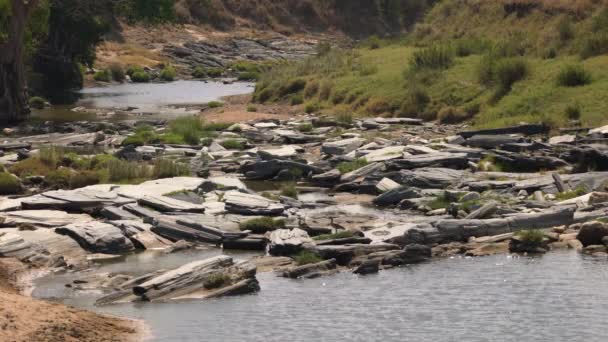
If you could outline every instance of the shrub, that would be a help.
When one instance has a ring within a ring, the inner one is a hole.
[[[147,73],[144,71],[138,71],[134,73],[133,73],[131,77],[131,79],[133,82],[140,83],[147,83],[151,80],[151,76]]]
[[[285,228],[285,219],[275,219],[271,217],[262,217],[248,220],[240,224],[240,229],[244,231],[248,230],[255,234],[263,234],[269,231]]]
[[[319,94],[319,100],[324,101],[328,100],[331,95],[333,84],[331,81],[325,81],[320,85]]]
[[[505,58],[500,60],[495,64],[493,74],[498,87],[493,97],[494,102],[499,100],[511,91],[513,85],[517,82],[525,78],[529,73],[529,68],[527,62],[520,57],[514,57],[510,58]]]
[[[446,124],[453,124],[462,122],[470,118],[467,113],[460,109],[450,106],[448,106],[441,109],[438,113],[437,118],[441,123]]]
[[[12,174],[5,172],[0,172],[0,195],[8,195],[17,194],[22,191],[22,186],[20,180]]]
[[[168,82],[170,82],[174,80],[176,76],[176,71],[174,67],[170,65],[168,65],[161,71],[160,76],[161,80]]]
[[[260,77],[260,76],[259,72],[254,72],[248,71],[250,72],[240,72],[237,77],[238,80],[241,81],[257,81]]]
[[[98,184],[101,182],[101,178],[98,172],[86,170],[85,171],[77,172],[71,175],[69,179],[69,189],[76,189],[92,185]]]
[[[283,186],[282,185],[280,192],[282,196],[293,198],[297,200],[299,192],[298,191],[294,184],[287,184]]]
[[[291,96],[291,101],[290,101],[292,106],[294,106],[302,104],[304,101],[304,99],[302,95],[298,94]]]
[[[303,133],[307,133],[312,131],[313,129],[313,128],[312,124],[308,123],[304,124],[302,124],[298,126],[298,130]]]
[[[317,95],[319,91],[320,85],[318,81],[314,80],[310,81],[309,81],[304,89],[304,97],[308,99],[313,97]]]
[[[29,106],[35,109],[44,109],[45,105],[47,101],[44,98],[35,96],[29,99]]]
[[[222,141],[221,144],[224,148],[231,150],[241,150],[245,149],[245,144],[241,141],[233,139],[227,139],[229,140]]]
[[[369,164],[365,158],[360,158],[350,162],[343,162],[337,165],[337,169],[342,173],[340,174],[345,174],[359,169]]]
[[[191,176],[191,171],[189,166],[183,163],[176,162],[172,160],[159,158],[155,161],[153,171],[153,177],[157,179],[166,178],[170,178],[184,176]]]
[[[203,287],[208,290],[220,288],[231,283],[231,278],[229,275],[222,273],[217,273],[209,276],[203,281]]]
[[[37,157],[33,157],[17,162],[9,167],[10,172],[22,178],[28,176],[43,176],[48,174],[52,170]]]
[[[133,145],[136,146],[140,146],[152,143],[158,140],[158,136],[151,126],[147,125],[140,125],[136,127],[133,135],[128,136],[122,143],[123,146]]]
[[[343,230],[345,231],[341,231],[331,234],[325,234],[314,237],[313,239],[319,241],[325,240],[340,239],[349,238],[355,236],[355,232],[348,230]]]
[[[59,168],[48,173],[45,177],[45,183],[55,188],[65,188],[69,187],[70,181],[71,176],[72,178],[72,173],[70,169],[64,168]]]
[[[316,112],[320,110],[320,104],[316,101],[311,101],[307,103],[306,102],[304,109],[305,112],[309,114]]]
[[[346,98],[347,94],[347,90],[345,89],[339,89],[335,91],[334,91],[331,97],[331,102],[336,105],[344,102]]]
[[[192,75],[195,78],[201,79],[207,77],[207,72],[205,68],[201,66],[198,66],[193,70]]]
[[[341,111],[336,114],[335,113],[336,120],[338,123],[342,125],[349,126],[353,124],[354,120],[353,114],[350,112],[345,111]]]
[[[248,112],[257,112],[258,110],[256,106],[251,104],[247,105],[247,108],[246,108]]]
[[[197,117],[184,117],[173,120],[169,124],[169,132],[181,138],[187,144],[194,145],[198,145],[200,141],[204,134],[204,129],[202,121]]]
[[[284,96],[302,91],[306,86],[306,80],[297,78],[298,79],[294,79],[290,80],[279,88],[279,94],[280,96]]]
[[[568,119],[571,120],[579,120],[581,117],[581,108],[580,104],[576,103],[574,104],[568,105],[565,110],[565,114]]]
[[[598,32],[600,33],[595,33],[586,38],[582,43],[580,50],[580,54],[581,58],[585,59],[596,56],[602,55],[608,53],[608,32]]]
[[[557,83],[559,86],[570,87],[574,87],[587,85],[592,82],[592,78],[590,73],[584,69],[583,65],[569,65],[562,69],[559,73],[557,77]]]
[[[125,79],[126,77],[125,72],[122,67],[122,66],[116,63],[110,65],[109,70],[114,81],[122,83]]]
[[[538,245],[542,244],[542,243],[544,239],[544,234],[542,231],[538,230],[522,230],[524,231],[519,231],[514,234],[521,239],[523,243],[524,242],[529,244]]]
[[[372,97],[367,103],[365,107],[365,111],[368,113],[376,115],[386,113],[391,111],[391,107],[389,103],[383,98],[377,97]]]
[[[410,69],[415,71],[425,69],[438,70],[450,68],[454,62],[454,51],[449,46],[441,45],[434,45],[415,52],[410,62]]]
[[[223,102],[217,101],[212,101],[207,104],[210,109],[211,107],[211,109],[223,107]]]
[[[296,263],[300,266],[309,264],[313,264],[318,263],[323,261],[322,257],[316,253],[309,251],[304,250],[297,254],[292,257]]]
[[[426,91],[422,89],[418,88],[413,88],[407,95],[405,99],[400,108],[400,112],[401,116],[406,117],[418,117],[420,113],[424,112],[427,106],[431,101],[430,97]]]
[[[129,77],[132,77],[135,73],[140,72],[144,72],[144,69],[140,66],[133,65],[129,65],[127,68],[126,73]]]
[[[111,75],[109,71],[105,70],[100,70],[96,72],[93,77],[95,81],[102,82],[110,82],[111,80]]]
[[[214,67],[216,68],[210,68],[206,69],[206,75],[209,77],[214,78],[218,78],[223,76],[224,72],[225,71],[221,68],[220,68]]]

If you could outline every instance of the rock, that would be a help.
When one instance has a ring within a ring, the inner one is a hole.
[[[224,196],[225,208],[227,212],[244,215],[260,215],[264,216],[275,215],[280,215],[284,212],[285,208],[283,205],[277,202],[258,195],[254,195],[243,193],[236,191],[227,191]]]
[[[481,195],[479,193],[475,192],[468,192],[460,198],[460,202],[464,203],[473,201],[477,201],[481,199]]]
[[[373,274],[379,272],[380,261],[379,260],[371,259],[372,260],[367,260],[365,261],[354,270],[353,273],[363,275]]]
[[[372,163],[351,172],[344,174],[340,177],[340,182],[345,183],[351,182],[361,177],[364,177],[368,175],[374,174],[380,171],[385,167],[382,163]]]
[[[527,124],[523,125],[502,128],[463,132],[457,133],[467,139],[474,136],[489,135],[521,134],[526,135],[533,135],[537,134],[548,133],[550,129],[549,127],[541,124]]]
[[[468,158],[466,153],[455,153],[439,152],[439,153],[420,155],[406,156],[400,159],[391,160],[387,162],[387,168],[390,170],[413,169],[417,169],[425,167],[442,167],[458,169],[466,169],[468,166]]]
[[[268,234],[269,243],[268,250],[271,255],[277,256],[292,255],[297,253],[306,248],[308,248],[314,245],[314,241],[311,239],[306,231],[297,228],[292,230],[286,229],[281,229],[273,231]]]
[[[384,193],[388,191],[396,189],[400,187],[400,184],[388,178],[383,178],[376,186],[377,191],[380,193]]]
[[[125,253],[134,250],[132,242],[123,234],[121,230],[113,225],[94,221],[86,223],[76,223],[67,225],[56,229],[56,233],[69,236],[81,245],[85,249],[93,253],[116,254]]]
[[[316,175],[311,176],[311,181],[315,184],[329,186],[334,186],[339,180],[341,176],[340,170],[334,169],[333,170],[323,173]]]
[[[384,148],[368,151],[364,151],[359,157],[365,158],[367,162],[371,163],[384,161],[401,158],[405,149],[405,146],[390,146]],[[359,151],[356,152],[359,154]]]
[[[300,175],[305,176],[309,174],[319,174],[323,172],[323,170],[314,166],[294,161],[273,159],[266,161],[262,160],[258,161],[249,161],[242,164],[239,171],[244,174],[249,179],[256,179],[261,180],[270,179],[276,176],[281,170],[289,170],[292,172],[296,172]]]
[[[398,175],[393,178],[401,184],[426,189],[443,189],[456,184],[463,180],[465,173],[464,171],[448,169],[446,168],[422,168],[414,170],[401,170]]]
[[[405,247],[403,251],[404,253],[400,256],[403,260],[405,264],[413,264],[423,262],[430,259],[432,256],[432,251],[430,247],[425,245],[415,244],[410,244]]]
[[[205,206],[175,199],[165,196],[145,196],[138,200],[138,203],[143,206],[149,207],[162,212],[184,212],[201,213],[205,211]]]
[[[295,279],[306,278],[306,279],[315,278],[321,276],[329,275],[337,272],[337,265],[335,259],[330,259],[318,263],[289,268],[281,273],[283,277]]]
[[[548,143],[552,145],[565,144],[570,144],[575,142],[576,140],[576,136],[574,135],[563,135],[561,136],[555,136],[550,138]]]
[[[399,250],[399,246],[394,244],[376,243],[378,244],[362,244],[340,245],[326,245],[313,247],[313,250],[325,259],[336,259],[338,265],[349,265],[354,258],[368,255],[373,253],[397,250]]]
[[[582,253],[585,254],[596,256],[605,256],[608,251],[608,250],[605,245],[591,245],[587,246],[582,249]]]
[[[418,189],[407,186],[403,186],[398,188],[388,191],[380,195],[374,199],[373,203],[378,206],[388,206],[395,205],[399,203],[405,199],[410,199],[422,197]]]
[[[243,190],[247,188],[245,184],[238,178],[234,177],[219,176],[217,177],[211,177],[200,185],[198,189],[206,193],[216,190],[228,191],[231,190]]]
[[[608,235],[608,226],[602,222],[596,221],[592,221],[583,224],[576,238],[585,246],[596,245],[602,245],[603,243],[602,239]]]
[[[347,154],[353,151],[364,144],[365,140],[358,138],[353,138],[351,139],[346,139],[333,142],[326,142],[322,145],[321,152],[330,155],[342,155]]]
[[[283,159],[290,159],[296,157],[302,150],[301,146],[291,145],[285,145],[278,148],[274,148],[262,149],[258,150],[258,154],[262,160]]]
[[[15,227],[24,224],[32,225],[36,227],[49,228],[64,226],[73,223],[79,224],[80,223],[84,224],[85,223],[95,221],[91,216],[84,214],[70,214],[64,211],[46,210],[23,210],[21,211],[16,211],[0,213],[0,219],[5,226],[13,226]]]

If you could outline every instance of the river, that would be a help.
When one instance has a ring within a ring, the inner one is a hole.
[[[64,288],[63,284],[73,276],[52,276],[41,279],[34,295],[43,298],[61,298],[65,303],[106,313],[144,320],[150,327],[156,341],[425,341],[547,341],[607,341],[606,322],[608,295],[604,288],[608,281],[608,271],[605,260],[586,257],[572,251],[557,251],[533,258],[502,255],[479,258],[455,258],[438,260],[419,265],[384,271],[372,276],[357,276],[349,273],[309,280],[288,280],[269,273],[258,275],[262,291],[253,295],[192,302],[164,304],[135,304],[95,307],[91,304],[99,293],[77,292]],[[155,258],[149,255],[132,257],[124,263],[102,267],[104,271],[136,270],[142,272],[153,266],[166,267],[177,261],[184,262],[217,253],[213,251],[201,251]]]
[[[41,110],[33,110],[32,119],[37,120],[62,122],[71,121],[108,119],[113,120],[146,119],[169,119],[186,114],[198,113],[198,110],[189,110],[187,105],[196,105],[218,100],[226,96],[246,94],[253,92],[253,83],[237,82],[229,84],[215,81],[187,81],[183,80],[167,83],[136,83],[114,84],[109,86],[86,88],[73,94],[76,99],[74,103],[67,105],[57,105]],[[109,117],[98,118],[94,113],[75,112],[71,110],[76,107],[83,107],[110,111],[117,108],[137,108],[129,115],[116,115]]]

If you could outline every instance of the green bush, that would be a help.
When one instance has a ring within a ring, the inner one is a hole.
[[[559,193],[556,196],[556,200],[559,201],[564,201],[583,196],[584,195],[588,193],[590,191],[584,186],[580,186],[572,190]]]
[[[581,117],[581,108],[580,104],[576,103],[573,104],[569,105],[568,105],[565,110],[565,114],[568,119],[571,120],[579,120]]]
[[[382,41],[377,35],[372,35],[363,42],[363,46],[368,48],[371,50],[379,49],[382,45],[383,42]]]
[[[22,186],[20,180],[16,177],[9,173],[5,172],[0,172],[0,195],[8,195],[17,194],[22,191]]]
[[[512,57],[510,58],[504,58],[500,60],[495,64],[493,74],[496,83],[498,87],[493,97],[494,102],[499,100],[511,91],[513,85],[517,82],[525,78],[529,73],[529,67],[526,61],[520,57]]]
[[[248,220],[240,224],[240,229],[244,231],[248,230],[255,234],[263,234],[269,231],[285,228],[285,219],[275,219],[271,217],[262,217]]]
[[[173,66],[169,65],[168,65],[161,71],[160,75],[159,75],[161,80],[168,82],[172,82],[175,78],[177,74],[175,69]]]
[[[279,94],[280,96],[284,96],[300,92],[301,91],[306,87],[306,80],[302,79],[292,79],[285,84],[280,87],[279,90]]]
[[[410,62],[410,69],[416,71],[425,69],[438,70],[450,68],[454,62],[454,53],[453,49],[445,45],[434,45],[415,52]]]
[[[141,66],[131,65],[130,65],[127,67],[126,74],[130,77],[132,77],[135,73],[142,72],[143,74],[144,70]]]
[[[15,163],[9,167],[9,171],[17,176],[22,178],[28,176],[44,176],[48,174],[51,170],[46,164],[36,157],[32,157],[24,160],[19,161]]]
[[[304,89],[304,97],[308,99],[312,98],[318,94],[320,86],[319,82],[315,80],[311,80],[313,81],[309,81]]]
[[[136,146],[141,146],[159,141],[159,137],[154,130],[152,126],[146,125],[140,125],[136,127],[133,135],[128,136],[122,143],[123,146],[133,145]]]
[[[305,106],[304,111],[309,114],[316,112],[320,110],[320,104],[316,101],[311,101],[305,104]]]
[[[304,99],[302,95],[301,94],[297,94],[292,96],[290,101],[292,106],[294,106],[302,104],[304,101]]]
[[[223,76],[224,72],[225,71],[221,68],[207,68],[206,71],[206,75],[209,77],[214,78],[218,78]]]
[[[400,110],[400,115],[403,117],[407,117],[414,118],[419,116],[419,114],[424,112],[431,101],[431,99],[427,92],[424,90],[417,87],[409,91],[404,101],[401,105]]]
[[[592,77],[590,73],[584,69],[583,65],[568,65],[560,71],[557,77],[557,83],[559,86],[570,87],[574,87],[587,85],[592,82]]]
[[[318,263],[323,261],[322,257],[316,253],[310,251],[304,250],[297,254],[292,257],[297,264],[301,266],[303,265],[312,264]]]
[[[599,32],[591,35],[585,39],[582,43],[580,50],[580,56],[584,59],[605,54],[608,53],[608,32]]]
[[[44,98],[35,96],[29,99],[29,106],[35,109],[44,109],[45,105],[47,101]]]
[[[331,52],[332,48],[331,44],[328,42],[324,41],[319,43],[316,48],[316,54],[319,58],[320,57],[324,56]]]
[[[257,72],[240,72],[237,77],[238,80],[241,81],[256,81],[260,78],[260,74]]]
[[[122,67],[121,65],[115,63],[110,65],[109,70],[114,81],[122,83],[125,79],[126,77],[125,72]]]
[[[207,104],[209,108],[213,109],[215,108],[219,108],[223,106],[224,104],[222,102],[216,101],[212,101]]]
[[[292,198],[297,199],[299,193],[295,185],[296,184],[287,184],[282,186],[280,192],[282,196],[288,197]]]
[[[159,158],[155,161],[154,166],[152,173],[154,178],[158,179],[165,178],[170,178],[184,176],[191,176],[191,171],[189,166],[183,163],[176,162],[172,160]]]
[[[328,100],[331,95],[332,90],[334,85],[331,81],[325,81],[321,83],[319,90],[319,100],[324,101]]]
[[[174,120],[169,123],[169,132],[181,138],[184,143],[192,145],[198,145],[201,138],[205,136],[203,124],[199,117],[183,117]]]
[[[151,76],[147,73],[144,71],[138,71],[134,73],[133,73],[131,77],[131,80],[136,83],[146,83],[150,82],[151,78]]]
[[[337,165],[337,169],[342,173],[340,174],[345,174],[359,169],[369,164],[365,158],[360,158],[350,162],[343,162]]]
[[[335,115],[336,119],[339,124],[348,126],[353,124],[354,120],[354,115],[350,112],[343,111],[339,112]]]
[[[304,124],[302,124],[298,126],[298,130],[303,133],[307,133],[312,131],[313,129],[313,128],[312,124],[308,123]]]
[[[95,81],[102,82],[110,82],[111,80],[111,75],[109,71],[107,70],[100,70],[96,72],[93,77]]]
[[[207,73],[206,68],[205,68],[201,66],[198,66],[193,70],[192,75],[195,78],[201,79],[207,77]]]
[[[48,173],[45,177],[45,183],[50,186],[59,189],[64,188],[68,188],[70,184],[70,179],[72,176],[72,170],[65,168],[59,168]]]

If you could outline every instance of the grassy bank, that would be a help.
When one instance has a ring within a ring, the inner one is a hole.
[[[415,117],[449,123],[468,121],[480,128],[504,126],[524,122],[539,122],[561,127],[576,124],[595,126],[606,122],[605,114],[608,104],[603,95],[608,88],[608,10],[597,4],[582,7],[559,5],[538,1],[519,2],[509,1],[468,2],[456,11],[456,1],[443,1],[432,10],[411,35],[390,41],[372,38],[352,50],[320,50],[318,56],[302,61],[278,65],[260,76],[254,96],[256,102],[281,102],[302,106],[308,112],[332,114],[338,116],[350,113],[360,116],[388,116]]]

